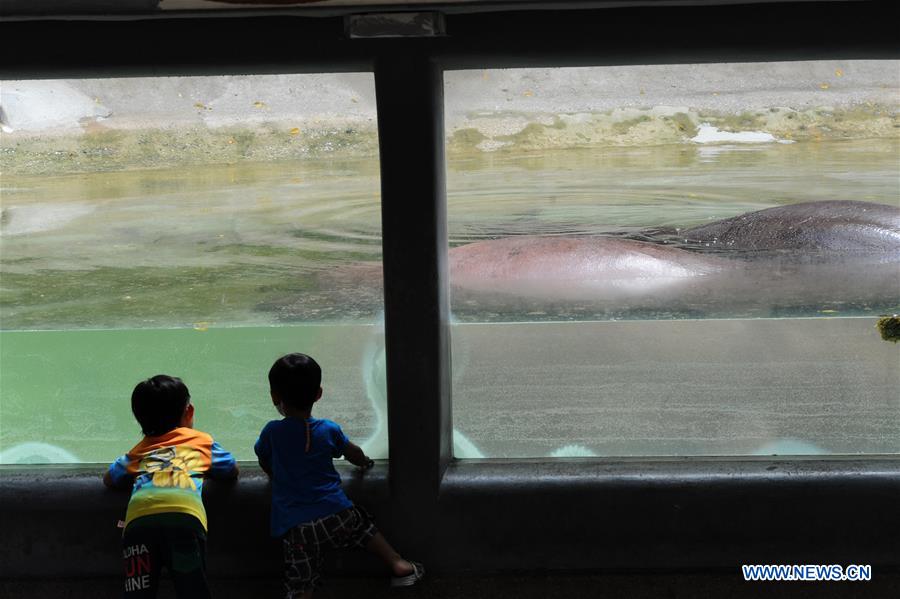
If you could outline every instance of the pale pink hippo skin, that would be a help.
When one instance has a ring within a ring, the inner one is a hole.
[[[515,296],[524,298],[581,301],[657,296],[693,288],[705,277],[722,271],[728,266],[725,261],[668,246],[611,237],[559,237],[517,236],[471,243],[451,249],[449,253],[450,284],[454,290]]]

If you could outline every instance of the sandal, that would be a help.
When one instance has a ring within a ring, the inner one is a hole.
[[[414,562],[410,562],[413,568],[413,572],[411,574],[404,576],[397,576],[391,578],[391,587],[402,587],[411,586],[422,580],[425,574],[424,566],[420,563]]]

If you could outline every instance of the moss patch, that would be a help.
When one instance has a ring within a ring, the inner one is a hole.
[[[215,164],[228,164],[246,160],[264,162],[322,157],[353,158],[377,156],[377,132],[374,127],[324,126],[313,128],[267,123],[258,127],[214,129],[203,127],[176,129],[96,130],[77,136],[32,136],[17,134],[5,134],[2,139],[2,153],[5,175],[30,175],[112,171],[136,168],[161,168]]]
[[[373,122],[288,122],[272,121],[250,126],[215,128],[193,125],[183,128],[126,130],[104,128],[92,123],[84,133],[73,136],[55,137],[18,133],[0,135],[4,175],[31,175],[100,172],[139,168],[160,168],[326,158],[331,159],[373,158],[378,156],[377,128]],[[724,131],[765,131],[783,140],[818,141],[837,139],[900,139],[900,113],[895,106],[862,104],[836,109],[775,107],[738,113],[686,110],[674,113],[655,109],[620,109],[595,113],[559,114],[508,112],[479,113],[448,135],[447,150],[449,156],[473,155],[495,150],[505,154],[571,148],[628,147],[683,143],[697,135],[697,123],[705,122]]]
[[[310,282],[297,274],[260,266],[253,277],[248,277],[248,270],[255,267],[238,264],[218,267],[138,267],[126,268],[104,267],[91,270],[42,270],[32,274],[4,273],[4,286],[0,301],[4,314],[4,329],[40,329],[49,326],[56,328],[77,327],[157,326],[175,323],[189,324],[199,321],[238,321],[255,307],[257,302],[271,294],[302,293],[310,290]]]
[[[681,112],[664,118],[673,124],[678,131],[686,138],[692,138],[696,136],[698,132],[698,129],[694,122],[688,114]]]
[[[651,119],[648,115],[643,115],[639,117],[614,123],[611,128],[616,135],[622,135],[626,133],[635,126],[641,123],[649,122]]]
[[[882,339],[895,343],[900,342],[900,317],[894,315],[887,317],[883,317],[879,319],[876,325],[881,335]]]

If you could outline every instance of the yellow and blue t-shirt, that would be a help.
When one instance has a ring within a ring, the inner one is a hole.
[[[109,474],[115,486],[123,486],[133,478],[133,488],[126,515],[125,526],[140,517],[165,513],[183,513],[195,516],[206,530],[207,524],[206,514],[202,501],[202,487],[204,476],[217,477],[231,477],[236,464],[233,456],[216,443],[209,434],[186,427],[178,427],[162,435],[146,437],[126,454],[116,459],[109,467]]]

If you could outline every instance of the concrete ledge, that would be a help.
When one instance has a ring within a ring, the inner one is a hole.
[[[62,466],[34,467],[27,472],[7,467],[0,468],[0,526],[5,540],[0,548],[0,579],[41,580],[60,578],[101,578],[118,576],[122,567],[118,549],[122,533],[116,523],[124,517],[129,491],[105,489],[100,478],[106,465],[67,467]],[[239,481],[230,484],[209,480],[204,486],[204,499],[207,509],[210,533],[208,539],[210,577],[280,577],[281,545],[269,536],[269,491],[267,477],[254,465],[242,464],[243,472]],[[345,486],[355,499],[377,514],[386,510],[386,467],[366,474],[366,486],[359,485],[349,468],[344,470]],[[374,572],[377,565],[358,555],[358,564],[351,559],[350,569],[358,573]],[[335,562],[335,567],[344,568],[342,562]]]
[[[744,564],[859,564],[900,565],[900,513],[895,506],[900,493],[900,457],[877,459],[694,459],[597,461],[591,460],[458,462],[449,469],[442,488],[439,533],[442,547],[465,549],[441,554],[440,564],[449,571],[499,570],[532,569],[589,571],[593,569],[678,571],[732,569]]]
[[[399,551],[426,562],[434,577],[505,577],[523,572],[546,572],[566,577],[627,572],[727,572],[734,576],[741,564],[871,564],[876,572],[900,569],[900,512],[896,508],[900,490],[900,456],[875,458],[700,460],[695,459],[643,460],[472,461],[452,464],[442,482],[436,522],[423,521],[414,514],[392,514],[384,463],[363,475],[341,466],[348,494],[372,512],[390,540],[408,539],[397,544]],[[6,468],[0,469],[0,524],[4,539],[0,552],[0,579],[36,582],[70,578],[114,579],[119,573],[117,520],[123,516],[128,493],[109,491],[101,485],[99,464],[96,468],[43,467],[24,472]],[[211,579],[276,580],[280,574],[280,545],[268,536],[268,481],[248,463],[240,481],[232,485],[209,484],[205,498],[210,520],[209,569]],[[360,551],[334,555],[328,566],[338,577],[381,576],[381,565]],[[435,541],[425,546],[418,539],[431,537]]]

